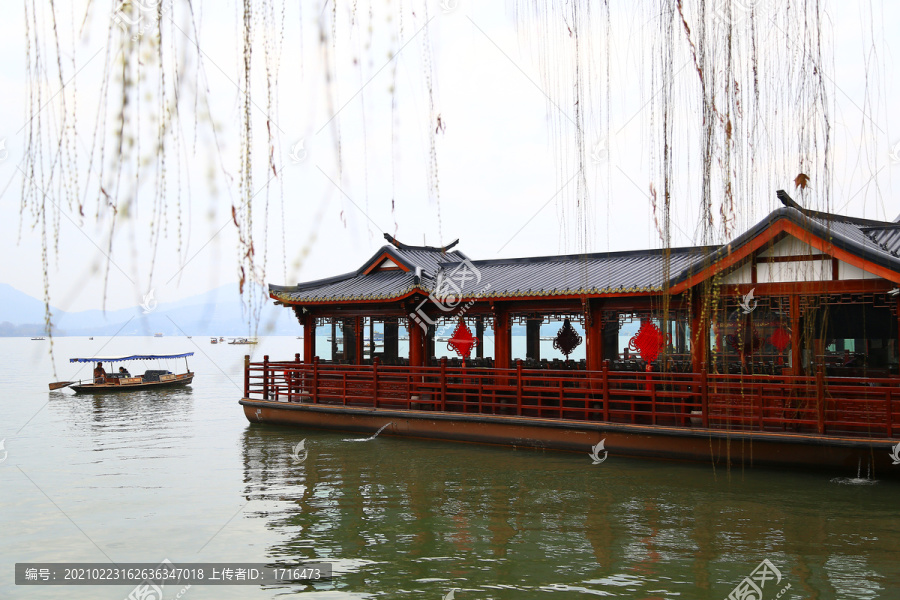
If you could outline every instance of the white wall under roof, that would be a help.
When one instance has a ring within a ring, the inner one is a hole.
[[[387,268],[388,269],[395,269],[401,267],[397,263],[390,258],[385,258],[378,266],[375,271]]]
[[[757,262],[757,283],[804,281],[821,281],[832,280],[832,260],[823,260],[769,263],[763,262]]]
[[[768,283],[802,281],[832,281],[832,263],[831,259],[782,262],[766,262],[767,257],[782,257],[821,254],[820,251],[792,236],[788,236],[757,255],[757,283]],[[842,261],[838,261],[838,280],[878,279],[878,276]],[[750,263],[746,262],[723,277],[726,284],[747,284],[752,282]]]

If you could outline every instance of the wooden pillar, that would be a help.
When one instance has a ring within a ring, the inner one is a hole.
[[[244,387],[243,398],[250,398],[250,356],[245,354],[244,359]]]
[[[498,368],[510,368],[511,364],[511,330],[509,314],[506,306],[496,303],[494,309],[495,359],[495,366]]]
[[[543,319],[526,319],[526,358],[537,360],[540,360],[540,330]]]
[[[802,375],[801,352],[800,310],[799,299],[799,295],[794,294],[790,296],[791,339],[791,361],[792,375]]]
[[[586,326],[586,369],[593,371],[598,371],[602,369],[605,346],[603,336],[604,335],[601,305],[601,301],[591,301],[588,306],[588,310]]]
[[[811,363],[814,365],[824,365],[825,347],[825,339],[815,339],[813,343],[814,351]],[[817,335],[821,335],[821,332],[817,332]]]
[[[303,363],[311,363],[313,358],[316,354],[316,319],[311,313],[305,313],[303,319]]]
[[[359,335],[358,319],[353,317],[349,317],[340,319],[342,340],[341,344],[343,360],[348,364],[359,364],[360,351],[361,347],[361,335]],[[333,339],[333,347],[337,347],[337,334]]]
[[[824,365],[816,363],[814,367],[816,379],[816,396],[817,418],[817,431],[820,435],[824,435],[826,431],[825,421],[826,417],[825,386]]]
[[[318,399],[318,380],[319,360],[319,356],[313,356],[313,366],[312,389],[312,399],[313,403],[317,403]]]
[[[898,335],[896,344],[895,346],[897,354],[898,362],[900,362],[900,297],[899,295],[896,302],[897,304],[897,308],[896,312],[897,318],[897,324],[898,328],[897,331]]]
[[[373,407],[377,409],[378,407],[378,368],[380,361],[378,357],[374,356],[374,352],[373,350],[372,359],[372,387],[373,403]]]
[[[602,337],[602,359],[605,361],[617,361],[619,358],[619,353],[625,349],[620,347],[619,336],[620,329],[619,326],[619,313],[616,312],[615,319],[603,321],[603,310],[598,308],[595,312],[595,318],[601,319]]]
[[[691,349],[692,371],[696,373],[704,371],[704,366],[708,360],[708,348],[710,316],[709,312],[710,308],[706,306],[699,287],[695,287],[692,291],[691,304]]]
[[[399,352],[399,324],[396,318],[390,317],[384,319],[384,346],[383,353],[386,358],[397,359]]]
[[[475,327],[475,333],[478,343],[475,349],[476,353],[476,358],[483,358],[484,354],[484,322],[483,317],[477,317]]]
[[[337,358],[337,349],[338,331],[337,322],[332,316],[331,320],[331,360],[336,362]],[[346,358],[346,353],[345,353],[342,344],[342,357]],[[342,324],[340,336],[343,336],[343,326]]]
[[[263,361],[263,399],[268,401],[269,397],[269,356],[264,354]]]
[[[436,330],[437,330],[435,325],[429,325],[428,330],[425,336],[424,363],[427,367],[431,365],[431,358],[436,356],[435,344]]]
[[[409,334],[409,362],[410,366],[420,367],[424,365],[424,330],[418,323],[412,319],[407,319],[407,330]]]
[[[354,317],[350,322],[353,329],[353,344],[352,351],[355,356],[354,356],[351,364],[355,364],[359,365],[363,364],[363,339],[364,337],[362,327],[363,326],[361,317]]]

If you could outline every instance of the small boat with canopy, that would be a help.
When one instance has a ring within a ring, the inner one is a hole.
[[[186,358],[194,355],[193,351],[179,354],[145,354],[105,357],[71,358],[70,363],[95,363],[94,377],[87,380],[57,382],[49,384],[51,390],[69,387],[77,393],[101,393],[184,386],[191,383],[194,375],[190,370]],[[120,362],[137,361],[168,360],[185,358],[185,372],[178,374],[166,369],[146,369],[143,374],[132,376],[125,367],[120,367],[117,372],[110,367],[110,372],[106,372],[104,365],[113,365]]]

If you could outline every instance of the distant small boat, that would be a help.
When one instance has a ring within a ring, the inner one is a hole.
[[[89,340],[93,340],[94,338],[93,337],[89,337]]]
[[[156,333],[155,332],[154,337],[163,337],[163,334],[161,333]]]
[[[34,337],[30,339],[34,341],[45,340],[45,338],[43,337]]]
[[[219,342],[225,342],[225,338],[224,337],[220,337],[219,340]]]
[[[214,337],[213,336],[210,340],[211,345],[212,344],[216,344],[218,343],[218,339]]]
[[[239,344],[256,344],[259,342],[255,339],[241,338],[236,338],[227,343],[232,345]]]

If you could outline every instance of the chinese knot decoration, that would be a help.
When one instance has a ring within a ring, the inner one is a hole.
[[[473,348],[478,345],[478,340],[474,337],[462,318],[461,317],[459,322],[448,342],[448,346],[464,359],[469,358]]]
[[[664,335],[655,324],[650,321],[645,321],[641,326],[636,334],[630,339],[628,347],[632,350],[636,351],[640,354],[641,359],[649,363],[655,361],[661,350],[665,347],[666,339]]]
[[[582,343],[582,338],[572,326],[569,319],[565,319],[562,326],[553,342],[553,348],[560,351],[568,358],[575,348]]]
[[[757,352],[762,346],[762,340],[756,330],[754,329],[748,333],[745,329],[741,329],[738,333],[732,334],[726,336],[726,341],[731,348],[737,352],[745,355]]]

